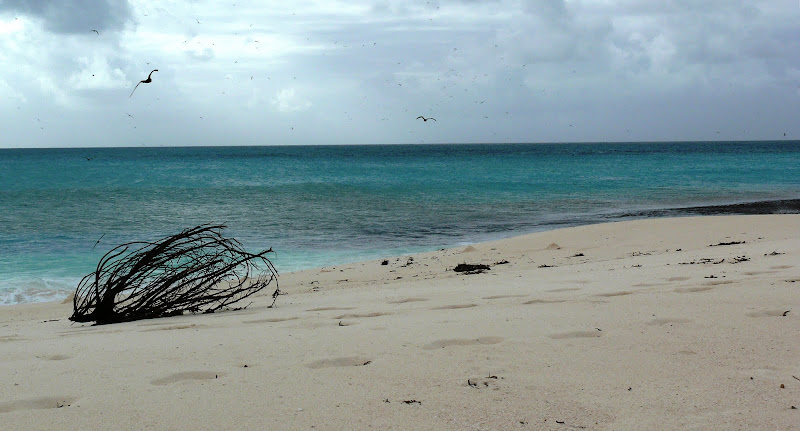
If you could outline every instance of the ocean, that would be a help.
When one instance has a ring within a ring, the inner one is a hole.
[[[250,252],[273,248],[276,268],[283,272],[437,249],[568,226],[635,218],[705,214],[800,212],[800,141],[771,142],[413,145],[30,149],[0,149],[0,305],[60,299],[75,289],[80,278],[93,270],[101,256],[119,243],[157,239],[202,223],[222,223],[228,226],[224,235],[238,239]]]

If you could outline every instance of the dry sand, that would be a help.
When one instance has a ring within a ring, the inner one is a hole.
[[[72,304],[49,303],[0,307],[0,427],[4,430],[128,430],[151,429],[187,430],[409,429],[421,430],[512,429],[553,430],[800,429],[800,387],[800,342],[800,215],[773,215],[654,219],[569,228],[430,253],[346,265],[283,275],[277,308],[268,309],[269,295],[260,296],[245,310],[207,315],[185,316],[102,326],[73,325],[67,320]],[[491,270],[483,274],[457,275],[451,268],[462,262],[491,264]]]

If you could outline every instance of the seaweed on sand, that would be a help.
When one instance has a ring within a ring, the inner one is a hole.
[[[279,294],[277,270],[266,256],[272,249],[255,254],[246,252],[237,240],[224,238],[220,231],[227,226],[205,224],[153,242],[141,241],[126,243],[113,248],[100,259],[95,271],[81,279],[74,295],[72,321],[104,324],[192,313],[212,313],[257,293],[274,281],[273,306]]]

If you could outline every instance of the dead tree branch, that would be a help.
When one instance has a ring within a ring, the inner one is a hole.
[[[246,252],[237,240],[224,238],[220,234],[225,225],[201,225],[153,242],[131,242],[115,247],[102,257],[95,270],[81,280],[76,290],[73,302],[74,312],[69,319],[76,322],[112,323],[191,313],[210,313],[253,295],[275,281],[272,306],[280,293],[277,270],[266,256],[272,249],[253,254]]]

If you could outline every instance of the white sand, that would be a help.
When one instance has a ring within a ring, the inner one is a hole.
[[[70,325],[71,304],[50,303],[0,307],[0,430],[121,430],[158,429],[191,430],[345,429],[496,430],[531,429],[669,430],[682,429],[800,429],[800,383],[800,332],[800,216],[794,215],[656,219],[572,228],[413,256],[390,259],[385,267],[380,260],[283,275],[277,308],[267,309],[270,299],[266,293],[245,310],[207,315],[185,316],[102,326]],[[478,275],[458,275],[450,269],[461,262],[493,264],[504,259],[510,262]],[[712,247],[708,245],[734,241],[746,243]]]

